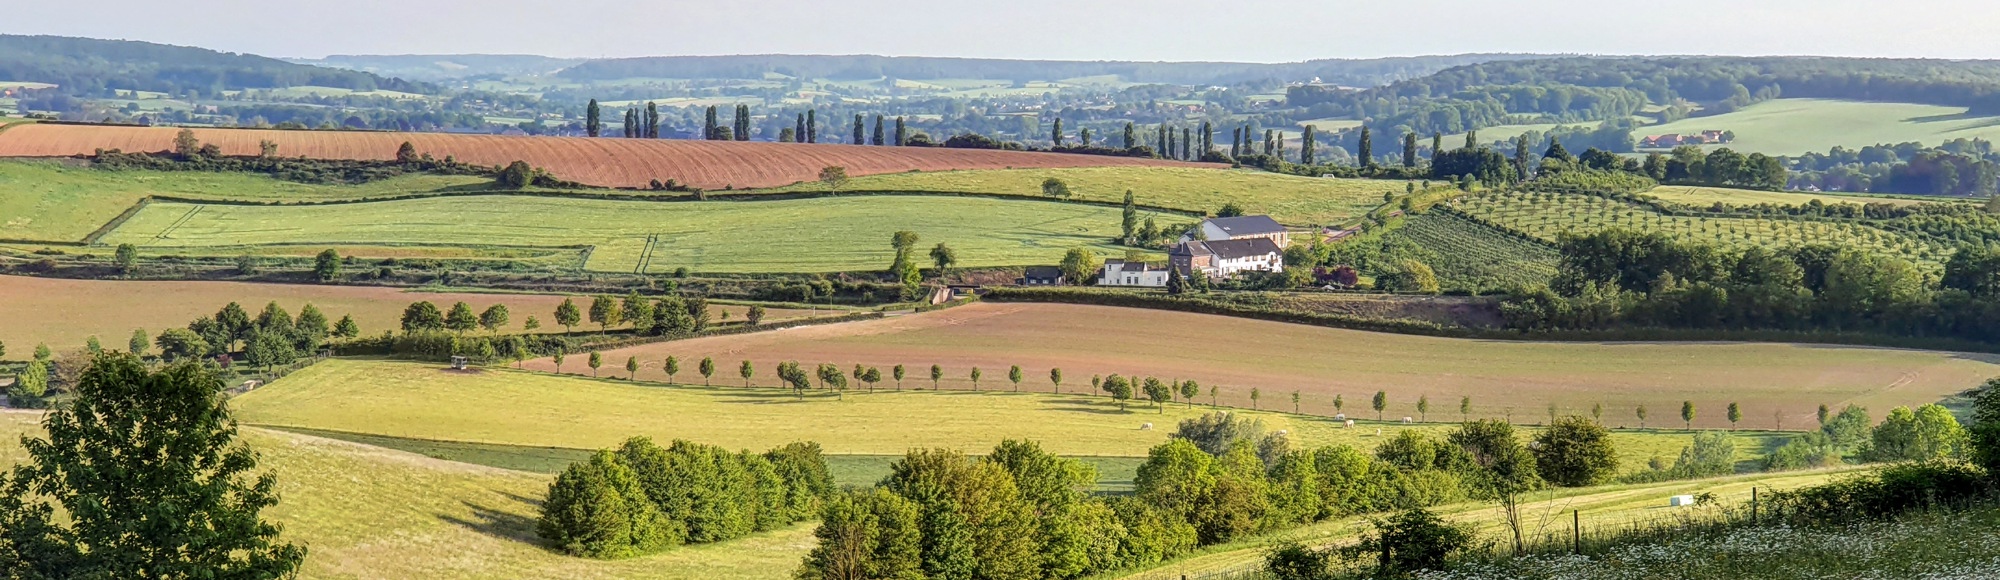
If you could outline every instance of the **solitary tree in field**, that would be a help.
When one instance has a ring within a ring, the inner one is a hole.
[[[335,250],[327,249],[316,255],[314,272],[317,280],[322,283],[330,282],[340,277],[341,258]]]
[[[507,325],[510,317],[507,306],[503,304],[495,304],[482,312],[479,318],[480,326],[491,332],[497,332],[498,329]]]
[[[1600,422],[1602,421],[1603,407],[1602,402],[1593,404],[1592,413],[1593,420]]]
[[[1463,396],[1459,407],[1462,422],[1469,420],[1469,413],[1472,407],[1470,396]]]
[[[1219,386],[1211,386],[1208,392],[1211,398],[1211,408],[1218,407]]]
[[[1644,429],[1647,416],[1647,411],[1645,405],[1638,405],[1635,410],[1635,414],[1639,422],[1640,428]]]
[[[1063,379],[1062,370],[1059,368],[1051,368],[1049,376],[1053,386],[1053,392],[1056,394],[1060,394],[1060,387]]]
[[[640,369],[640,364],[636,357],[637,356],[630,356],[625,364],[625,367],[628,372],[628,381],[636,381],[636,372]]]
[[[600,331],[606,331],[608,327],[617,325],[622,322],[622,310],[615,299],[607,295],[600,295],[593,298],[589,311],[589,321],[600,325]]]
[[[523,330],[527,332],[531,333],[541,328],[541,324],[537,317],[533,316],[529,316],[523,323]],[[339,332],[337,327],[336,332],[337,334]],[[347,339],[352,337],[343,337]]]
[[[1012,365],[1009,370],[1008,377],[1013,386],[1013,392],[1019,392],[1019,384],[1023,379],[1023,373],[1021,369],[1018,365]]]
[[[578,307],[571,298],[566,297],[563,303],[558,306],[554,313],[556,322],[565,327],[565,334],[573,333],[573,327],[581,322],[581,315]]]
[[[589,354],[587,364],[592,369],[593,377],[598,377],[598,370],[602,365],[602,357],[600,352],[592,350]]]
[[[1727,418],[1731,424],[1732,431],[1741,419],[1742,415],[1738,404],[1733,402],[1728,405],[1727,412]]]
[[[1817,411],[1817,419],[1819,424],[1824,425],[1829,417],[1829,407],[1825,404],[1819,404]]]
[[[136,245],[125,243],[117,246],[114,253],[114,263],[121,274],[129,274],[136,265],[137,253]]]
[[[755,326],[759,325],[766,315],[766,311],[764,307],[760,305],[753,305],[746,311],[745,320],[749,326]]]
[[[741,362],[739,369],[739,375],[744,379],[746,389],[752,386],[752,381],[755,371],[752,361],[746,359]]]
[[[904,365],[899,364],[892,367],[892,377],[896,382],[896,388],[899,393],[903,389],[903,381],[906,376],[906,369]]]
[[[1186,408],[1191,409],[1193,399],[1201,393],[1200,386],[1195,380],[1188,380],[1181,383],[1179,390],[1180,394],[1184,399],[1186,403]]]
[[[1300,412],[1301,400],[1301,392],[1295,389],[1291,394],[1291,399],[1294,405],[1294,413],[1297,414]]]
[[[677,357],[672,356],[668,356],[663,363],[663,370],[669,377],[669,384],[674,384],[674,378],[680,370],[680,365]]]
[[[1548,424],[1553,425],[1559,412],[1559,408],[1557,403],[1553,402],[1548,403],[1547,408],[1550,420]]]
[[[1691,430],[1691,422],[1696,416],[1696,408],[1691,401],[1684,401],[1681,411],[1681,416],[1684,420],[1684,430]]]
[[[849,182],[849,178],[844,168],[839,166],[826,166],[819,173],[818,178],[821,183],[826,186],[829,192],[836,192],[843,187]]]
[[[478,318],[471,310],[468,304],[462,301],[454,304],[445,316],[445,328],[461,334],[478,327]]]
[[[1420,414],[1420,421],[1427,422],[1427,414],[1429,406],[1427,394],[1420,397],[1417,407]]]
[[[1261,392],[1259,388],[1253,388],[1250,393],[1250,398],[1253,402],[1253,410],[1257,410],[1260,409],[1259,404],[1261,397]]]
[[[1044,195],[1051,198],[1069,198],[1072,194],[1067,184],[1058,178],[1050,177],[1043,182],[1041,187]]]
[[[971,368],[969,375],[975,391],[979,391],[979,384],[982,374],[981,370],[976,366]]]
[[[934,391],[940,390],[939,384],[943,375],[943,371],[941,366],[933,364],[930,368],[929,376],[933,383]]]
[[[940,241],[930,252],[930,256],[937,270],[938,276],[942,277],[957,261],[955,251],[944,243]]]
[[[700,361],[698,370],[704,378],[704,386],[710,386],[710,380],[714,374],[716,369],[715,364],[712,357],[705,357]]]
[[[562,366],[565,362],[566,354],[560,347],[553,353],[552,360],[559,375],[562,371]]]
[[[1383,420],[1383,413],[1386,407],[1387,401],[1385,391],[1378,391],[1374,396],[1372,400],[1372,407],[1378,414],[1378,421]]]
[[[128,352],[143,359],[149,349],[151,344],[151,340],[144,329],[135,329],[132,336],[128,339]]]
[[[1344,396],[1337,393],[1333,401],[1333,406],[1335,407],[1337,415],[1344,414]]]

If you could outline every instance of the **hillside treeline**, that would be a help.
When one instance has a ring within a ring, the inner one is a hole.
[[[1702,242],[1682,242],[1664,234],[1612,229],[1589,235],[1564,237],[1557,245],[1563,256],[1556,277],[1550,285],[1524,291],[1507,299],[1501,307],[1509,327],[1525,330],[1602,330],[1632,327],[1731,330],[1775,330],[1857,332],[1898,336],[1951,338],[1986,343],[2000,342],[2000,250],[1976,246],[1956,252],[1935,280],[1907,260],[1850,248],[1816,245],[1785,249],[1750,248],[1739,253]]]
[[[265,57],[151,43],[67,37],[0,35],[0,80],[58,84],[60,93],[106,98],[114,90],[154,91],[177,96],[193,95],[218,96],[225,90],[303,86],[321,86],[367,91],[380,89],[422,93],[436,92],[428,85],[381,77],[363,72],[299,65]]]
[[[886,78],[921,80],[968,79],[1042,81],[1113,75],[1126,82],[1208,85],[1268,80],[1303,81],[1318,77],[1322,82],[1352,86],[1373,86],[1401,79],[1416,78],[1445,68],[1496,59],[1533,58],[1529,55],[1475,54],[1468,55],[1403,57],[1359,60],[1331,59],[1279,64],[1200,62],[1051,61],[933,57],[785,55],[680,56],[593,60],[565,69],[558,75],[575,80],[610,80],[640,78],[715,79],[765,79],[768,73],[806,79],[868,80]]]
[[[1644,93],[1653,102],[1750,100],[1760,93],[1793,97],[1905,102],[1969,107],[1987,113],[2000,109],[2000,62],[1812,57],[1693,57],[1625,58],[1572,57],[1518,61],[1487,62],[1446,69],[1428,77],[1399,82],[1363,93],[1358,98],[1426,97],[1447,94],[1482,86],[1550,83],[1633,89]]]
[[[1838,146],[1825,153],[1810,153],[1791,159],[1793,173],[1789,186],[1796,189],[1815,188],[1827,191],[1862,192],[1973,197],[1991,196],[2000,193],[2000,157],[1988,140],[1960,138],[1932,147],[1913,142],[1890,145],[1872,145],[1856,150]]]

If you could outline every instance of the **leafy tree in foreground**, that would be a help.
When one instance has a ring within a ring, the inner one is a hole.
[[[935,391],[940,389],[939,382],[944,374],[941,366],[933,364],[930,368],[929,376],[933,383]]]
[[[108,353],[95,357],[74,386],[75,400],[44,419],[45,438],[22,438],[28,461],[16,466],[0,488],[0,561],[14,578],[278,578],[295,574],[306,555],[305,547],[281,542],[279,527],[262,519],[260,512],[278,503],[274,474],[252,475],[258,457],[235,439],[237,430],[221,394],[222,378],[194,363],[180,363],[152,374],[135,355]]]
[[[508,309],[505,304],[495,304],[481,313],[478,320],[481,327],[491,332],[497,332],[498,329],[507,325],[510,317]]]
[[[590,351],[588,355],[587,366],[592,369],[593,377],[598,377],[598,370],[602,365],[602,357],[600,352],[596,351]]]
[[[1696,408],[1691,401],[1684,401],[1681,411],[1681,417],[1684,421],[1684,430],[1691,430],[1691,422],[1696,416]]]
[[[1550,483],[1564,487],[1582,487],[1594,484],[1614,474],[1617,467],[1617,458],[1608,431],[1600,423],[1575,416],[1558,418],[1550,427],[1535,436],[1533,450],[1539,475]]]
[[[564,552],[572,555],[600,558],[621,558],[646,553],[673,545],[677,539],[670,529],[669,522],[645,493],[632,469],[611,450],[599,450],[590,460],[571,464],[550,486],[538,525],[539,534]]]
[[[1541,487],[1542,481],[1538,474],[1535,457],[1516,437],[1512,426],[1503,421],[1481,420],[1466,423],[1446,437],[1450,442],[1464,450],[1478,469],[1469,474],[1476,496],[1500,502],[1517,553],[1524,549],[1523,516],[1520,501],[1524,494]]]
[[[704,386],[710,386],[710,380],[715,372],[716,368],[714,361],[712,357],[704,357],[700,362],[697,369],[704,378]]]

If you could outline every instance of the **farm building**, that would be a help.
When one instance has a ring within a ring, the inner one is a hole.
[[[1227,278],[1246,271],[1282,272],[1283,268],[1282,250],[1273,240],[1263,237],[1254,237],[1249,239],[1209,241],[1188,241],[1175,246],[1169,253],[1172,267],[1189,273],[1200,272],[1212,278]]]
[[[1067,280],[1061,268],[1049,266],[1032,266],[1025,269],[1023,277],[1017,280],[1017,285],[1030,286],[1057,286],[1064,285]]]
[[[1162,288],[1167,286],[1170,272],[1168,266],[1139,262],[1130,262],[1122,260],[1107,260],[1099,284],[1103,286],[1117,286]]]
[[[1273,219],[1265,215],[1205,219],[1200,225],[1204,240],[1213,241],[1238,240],[1257,238],[1269,239],[1281,248],[1289,245],[1289,231]],[[1185,236],[1182,241],[1194,241]]]

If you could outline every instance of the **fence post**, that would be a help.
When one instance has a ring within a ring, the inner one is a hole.
[[[1580,510],[1573,510],[1573,553],[1581,555],[1580,534]]]
[[[1759,519],[1759,497],[1757,487],[1753,486],[1752,489],[1752,521],[1753,525],[1758,523]]]

